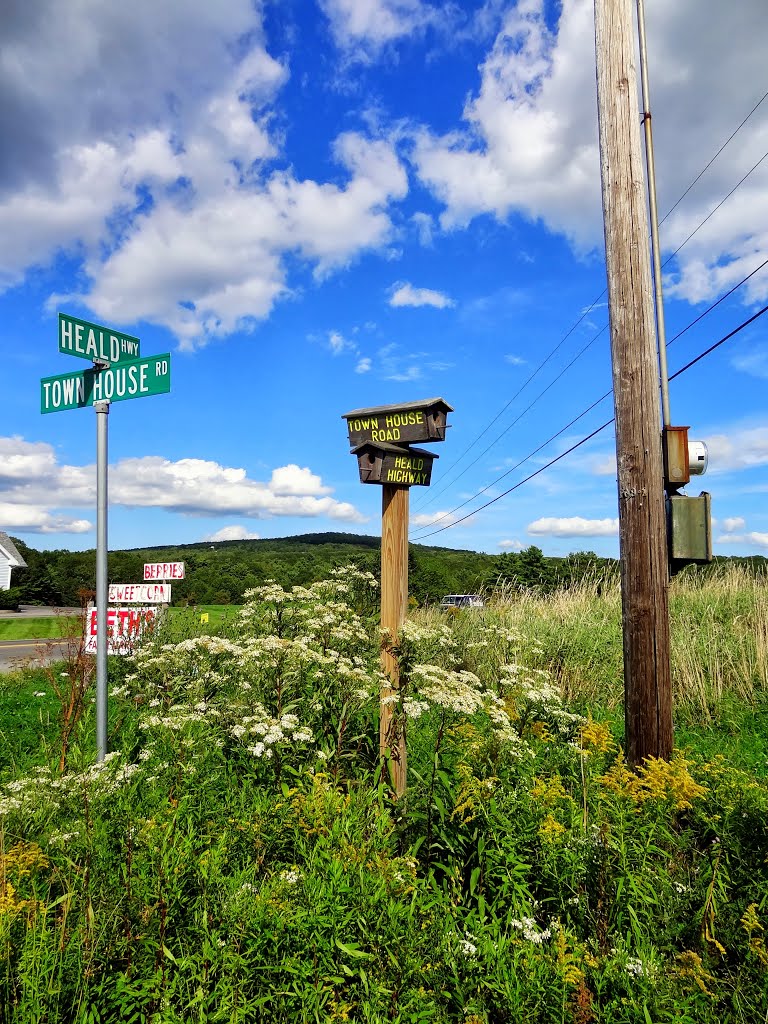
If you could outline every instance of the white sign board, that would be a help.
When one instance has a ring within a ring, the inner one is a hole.
[[[161,580],[180,580],[184,579],[184,562],[163,562],[161,563],[150,563],[144,565],[144,581]]]
[[[131,655],[144,634],[151,632],[159,618],[161,610],[155,606],[140,606],[124,608],[109,608],[107,614],[107,654],[112,655]],[[96,654],[98,625],[96,607],[89,607],[86,625],[85,649],[87,653]]]
[[[110,604],[167,604],[171,602],[171,584],[163,582],[155,583],[127,584],[109,584],[108,599]]]

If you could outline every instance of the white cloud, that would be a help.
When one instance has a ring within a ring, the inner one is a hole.
[[[742,353],[732,358],[731,363],[734,368],[755,377],[762,379],[768,379],[768,346],[762,345],[752,346],[749,352]]]
[[[498,546],[505,550],[520,551],[522,550],[527,546],[518,540],[505,539],[498,542]]]
[[[746,524],[743,517],[738,516],[736,517],[728,517],[722,520],[722,528],[727,533],[732,533],[739,530],[743,530]]]
[[[503,220],[516,213],[566,236],[578,250],[602,246],[602,236],[592,0],[564,0],[554,27],[544,0],[522,0],[509,10],[480,71],[479,83],[464,105],[462,126],[441,136],[424,127],[414,132],[414,163],[421,180],[443,204],[442,226],[449,229],[463,226],[486,213]],[[752,102],[742,83],[761,81],[764,65],[764,41],[768,28],[768,7],[763,0],[743,0],[740,5],[713,4],[703,19],[694,0],[680,0],[673,4],[650,4],[646,19],[651,68],[657,175],[661,213],[669,209],[748,113]],[[694,302],[706,301],[739,281],[768,255],[768,164],[766,160],[685,246],[667,280],[668,293]],[[734,142],[720,156],[662,226],[662,243],[668,254],[681,245],[768,149],[768,104],[763,104]],[[768,275],[757,275],[741,293],[748,304],[768,295]],[[707,96],[707,131],[701,131],[701,96]]]
[[[592,4],[583,0],[563,3],[557,37],[547,28],[540,0],[521,0],[507,15],[492,48],[480,70],[480,89],[465,105],[463,116],[468,128],[438,138],[425,129],[416,135],[414,159],[420,177],[446,206],[440,220],[445,228],[463,226],[480,214],[489,212],[504,220],[514,209],[533,219],[542,218],[552,229],[564,232],[581,246],[594,244],[599,238],[600,209],[599,168],[596,130]]]
[[[425,247],[430,247],[433,245],[434,233],[434,221],[431,215],[421,212],[414,213],[411,219],[416,227],[420,244]]]
[[[525,365],[527,361],[523,358],[519,356],[512,354],[507,354],[503,357],[507,363],[513,366],[520,366]]]
[[[35,504],[25,505],[8,502],[0,502],[0,521],[3,525],[4,532],[18,532],[40,534],[65,533],[80,534],[93,530],[93,524],[88,520],[53,514],[41,505]]]
[[[368,357],[362,357],[358,362],[355,368],[355,372],[358,374],[364,374],[370,372],[372,365],[372,360]]]
[[[321,6],[329,20],[336,43],[343,49],[353,52],[355,57],[362,60],[370,60],[386,45],[404,37],[408,37],[424,31],[427,26],[440,20],[441,12],[420,0],[320,0]]]
[[[268,483],[249,478],[245,468],[224,466],[216,462],[191,458],[172,461],[159,456],[121,459],[109,469],[110,504],[135,508],[161,508],[168,511],[197,516],[233,515],[261,519],[280,517],[316,518],[321,516],[349,522],[363,522],[366,518],[351,504],[331,498],[332,489],[308,468],[292,464],[273,469]],[[18,529],[52,532],[82,532],[91,526],[84,520],[63,517],[50,510],[89,507],[95,505],[95,467],[58,464],[52,447],[15,438],[2,438],[0,448],[17,468],[13,477],[0,478],[0,521]],[[23,459],[27,459],[27,474],[18,470]]]
[[[350,348],[354,349],[355,346],[350,342],[338,331],[333,330],[328,333],[328,345],[333,355],[339,355]]]
[[[309,495],[316,496],[330,494],[332,489],[322,484],[321,478],[306,467],[302,468],[295,464],[291,464],[273,470],[270,483],[270,490],[277,495]]]
[[[214,533],[202,538],[206,541],[216,542],[221,541],[252,540],[256,540],[261,539],[260,535],[248,530],[245,526],[233,524],[222,528]]]
[[[737,428],[727,433],[709,435],[704,439],[708,449],[708,474],[716,474],[745,469],[768,464],[768,426],[751,428]]]
[[[290,170],[277,168],[280,138],[271,121],[271,111],[288,70],[265,51],[259,9],[246,0],[217,5],[198,0],[158,7],[149,0],[139,0],[127,10],[101,0],[65,5],[43,0],[35,5],[17,4],[4,25],[4,59],[0,71],[3,100],[0,125],[14,142],[0,153],[0,233],[15,240],[0,253],[0,288],[20,283],[29,267],[50,263],[61,250],[82,259],[85,287],[81,294],[51,297],[50,304],[82,304],[101,320],[123,325],[142,319],[169,328],[187,349],[252,325],[269,315],[276,301],[292,291],[287,264],[296,256],[321,277],[348,263],[365,249],[388,247],[393,230],[387,207],[408,192],[406,173],[389,143],[348,131],[336,138],[332,152],[343,173],[331,182],[298,179]]]
[[[413,307],[430,306],[441,309],[453,306],[455,302],[443,293],[427,288],[415,288],[409,282],[394,284],[389,304],[394,307],[402,307],[409,306]]]
[[[431,513],[423,513],[410,516],[410,523],[413,528],[427,527],[434,525],[442,527],[448,526],[456,522],[457,516],[448,510],[438,511]]]
[[[744,534],[727,534],[716,538],[714,543],[723,544],[733,544],[750,545],[759,547],[768,548],[768,533],[758,532],[749,532]]]
[[[586,537],[613,536],[618,535],[618,519],[611,518],[590,520],[580,517],[545,517],[534,521],[528,525],[527,532],[535,536]]]
[[[0,486],[10,481],[24,481],[30,478],[49,474],[55,469],[56,459],[52,446],[44,442],[28,442],[18,436],[0,438]]]

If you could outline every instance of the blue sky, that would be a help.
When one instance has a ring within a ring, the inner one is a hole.
[[[58,350],[56,315],[60,310],[140,337],[142,355],[172,352],[172,393],[114,404],[109,418],[111,548],[326,531],[379,533],[381,490],[360,484],[341,415],[354,408],[443,396],[455,409],[428,488],[411,492],[411,539],[496,553],[536,544],[553,556],[578,549],[617,554],[615,457],[610,429],[483,511],[441,532],[555,457],[613,415],[610,398],[534,453],[611,387],[596,116],[592,6],[589,0],[431,3],[420,0],[227,0],[137,0],[126,6],[105,0],[43,1],[4,9],[1,38],[0,257],[0,528],[39,548],[95,546],[95,416],[91,409],[40,415],[40,378],[86,366]],[[646,11],[659,200],[665,260],[695,231],[665,269],[667,335],[673,337],[768,257],[768,160],[768,119],[765,0],[708,5],[705,19],[696,0],[647,0]],[[672,419],[710,446],[710,472],[688,490],[712,492],[717,554],[768,553],[768,411],[768,317],[758,320],[672,384]],[[673,343],[668,356],[672,373],[768,302],[768,266]],[[746,117],[746,122],[676,207],[680,197]]]

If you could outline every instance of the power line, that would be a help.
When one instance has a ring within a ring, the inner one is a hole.
[[[449,473],[455,468],[490,429],[558,351],[567,339],[606,293],[605,288],[600,294],[581,314],[546,357],[493,418],[448,467]],[[607,327],[606,324],[561,372],[498,436],[457,475],[446,480],[440,489],[425,496],[424,500],[415,505],[415,511],[432,503],[471,468],[514,426],[581,356]],[[768,90],[760,99],[677,200],[659,223],[664,223],[681,202],[748,121],[768,96]],[[663,266],[667,265],[753,172],[768,155],[768,151],[731,190],[674,252],[665,261]]]
[[[613,417],[600,426],[566,450],[532,473],[483,505],[457,520],[419,538],[420,542],[428,538],[460,524],[516,490],[579,448],[615,421]],[[744,329],[768,311],[768,305],[764,305],[760,310],[669,377],[672,381]]]
[[[495,416],[453,462],[449,468],[449,471],[456,467],[468,453],[490,429],[558,351],[578,326],[597,304],[606,292],[604,288],[599,296],[585,309],[556,345]],[[482,452],[462,472],[445,483],[444,487],[420,504],[430,503],[446,490],[449,485],[459,479],[520,419],[545,392],[549,388],[545,388],[529,407],[522,413]],[[576,360],[572,360],[569,366]]]
[[[512,467],[459,505],[438,517],[430,526],[440,522],[467,505],[517,469],[576,423],[612,394],[610,389],[573,419]],[[768,259],[766,259],[708,307],[685,327],[668,341],[668,347],[681,337],[753,277],[761,270],[768,265]],[[425,526],[416,529],[426,529],[430,528]]]
[[[683,193],[661,220],[659,224],[664,223],[681,202],[720,155],[768,96],[767,90],[744,119],[729,137],[722,145],[702,170],[693,180],[688,186]]]
[[[674,251],[667,259],[664,264],[665,267],[697,233],[720,208],[760,165],[768,156],[768,150],[763,155],[729,192],[722,199]]]

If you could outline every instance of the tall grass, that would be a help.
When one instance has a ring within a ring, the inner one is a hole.
[[[768,693],[768,585],[763,577],[755,577],[741,567],[725,567],[720,571],[704,574],[683,573],[670,584],[671,666],[676,713],[689,721],[709,722],[725,701],[752,708],[764,702]],[[474,610],[456,615],[455,629],[466,645],[471,643],[478,620],[495,623],[517,633],[528,661],[548,670],[568,700],[583,709],[596,704],[616,710],[623,701],[622,617],[619,579],[592,576],[573,587],[542,596],[530,591],[501,590],[483,612]],[[420,609],[416,614],[423,622],[431,621],[445,614],[433,609]],[[492,660],[500,653],[496,650],[482,653],[481,659]]]

